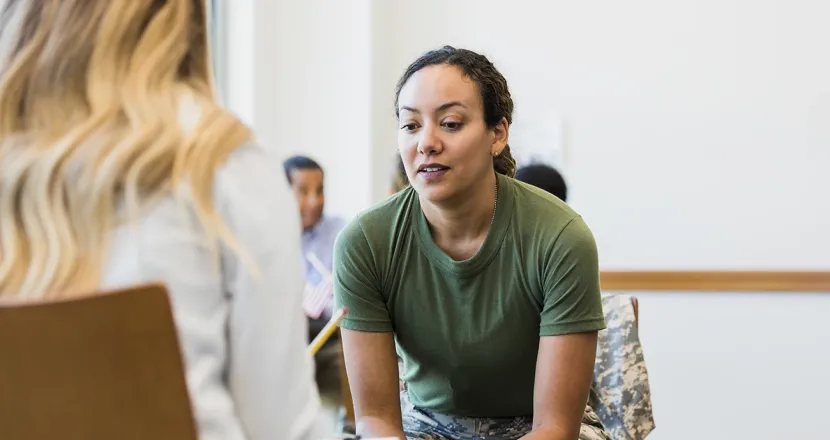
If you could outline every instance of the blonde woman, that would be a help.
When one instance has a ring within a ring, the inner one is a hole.
[[[0,299],[27,300],[70,297],[92,291],[154,281],[164,282],[170,290],[187,368],[187,378],[202,439],[280,439],[309,438],[320,404],[314,387],[311,360],[305,351],[306,325],[301,308],[302,282],[298,214],[284,209],[295,204],[276,163],[251,141],[248,129],[214,102],[206,37],[206,18],[204,0],[0,0],[0,279]]]

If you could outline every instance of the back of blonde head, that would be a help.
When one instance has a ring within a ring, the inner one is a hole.
[[[0,0],[0,219],[0,297],[32,298],[70,295],[98,288],[112,230],[129,218],[135,218],[158,199],[175,194],[195,211],[215,251],[220,240],[233,241],[211,203],[214,172],[230,153],[250,137],[249,130],[215,103],[208,52],[204,0]],[[195,127],[185,127],[179,115],[184,97],[195,102],[199,113]]]

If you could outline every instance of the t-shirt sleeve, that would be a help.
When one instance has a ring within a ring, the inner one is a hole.
[[[540,336],[550,336],[600,330],[606,328],[602,306],[597,248],[593,235],[581,217],[576,217],[567,224],[548,251],[542,282],[544,290],[543,309],[541,315]]]
[[[339,325],[344,329],[369,332],[392,332],[393,328],[391,318],[382,293],[380,278],[371,248],[358,218],[346,225],[335,241],[333,261],[334,271],[334,292],[337,307],[346,307],[349,311]]]

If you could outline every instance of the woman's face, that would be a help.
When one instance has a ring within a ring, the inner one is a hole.
[[[400,91],[398,102],[399,119],[398,146],[409,180],[422,198],[434,202],[442,202],[467,194],[486,179],[487,173],[493,173],[492,156],[504,148],[507,140],[506,121],[492,130],[485,125],[482,100],[477,85],[458,68],[446,65],[437,65],[424,68],[412,75]]]

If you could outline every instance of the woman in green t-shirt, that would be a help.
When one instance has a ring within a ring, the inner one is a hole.
[[[341,326],[348,375],[354,399],[358,433],[365,437],[434,438],[514,438],[566,440],[608,438],[592,411],[586,409],[596,350],[597,331],[605,327],[601,305],[596,244],[582,218],[556,197],[512,179],[516,167],[507,142],[513,107],[506,80],[486,57],[467,50],[446,47],[427,53],[410,65],[397,85],[396,100],[399,151],[410,186],[354,219],[340,234],[335,245],[335,294],[339,305],[350,309]],[[398,356],[402,361],[401,379],[407,384],[407,391],[399,395]]]

